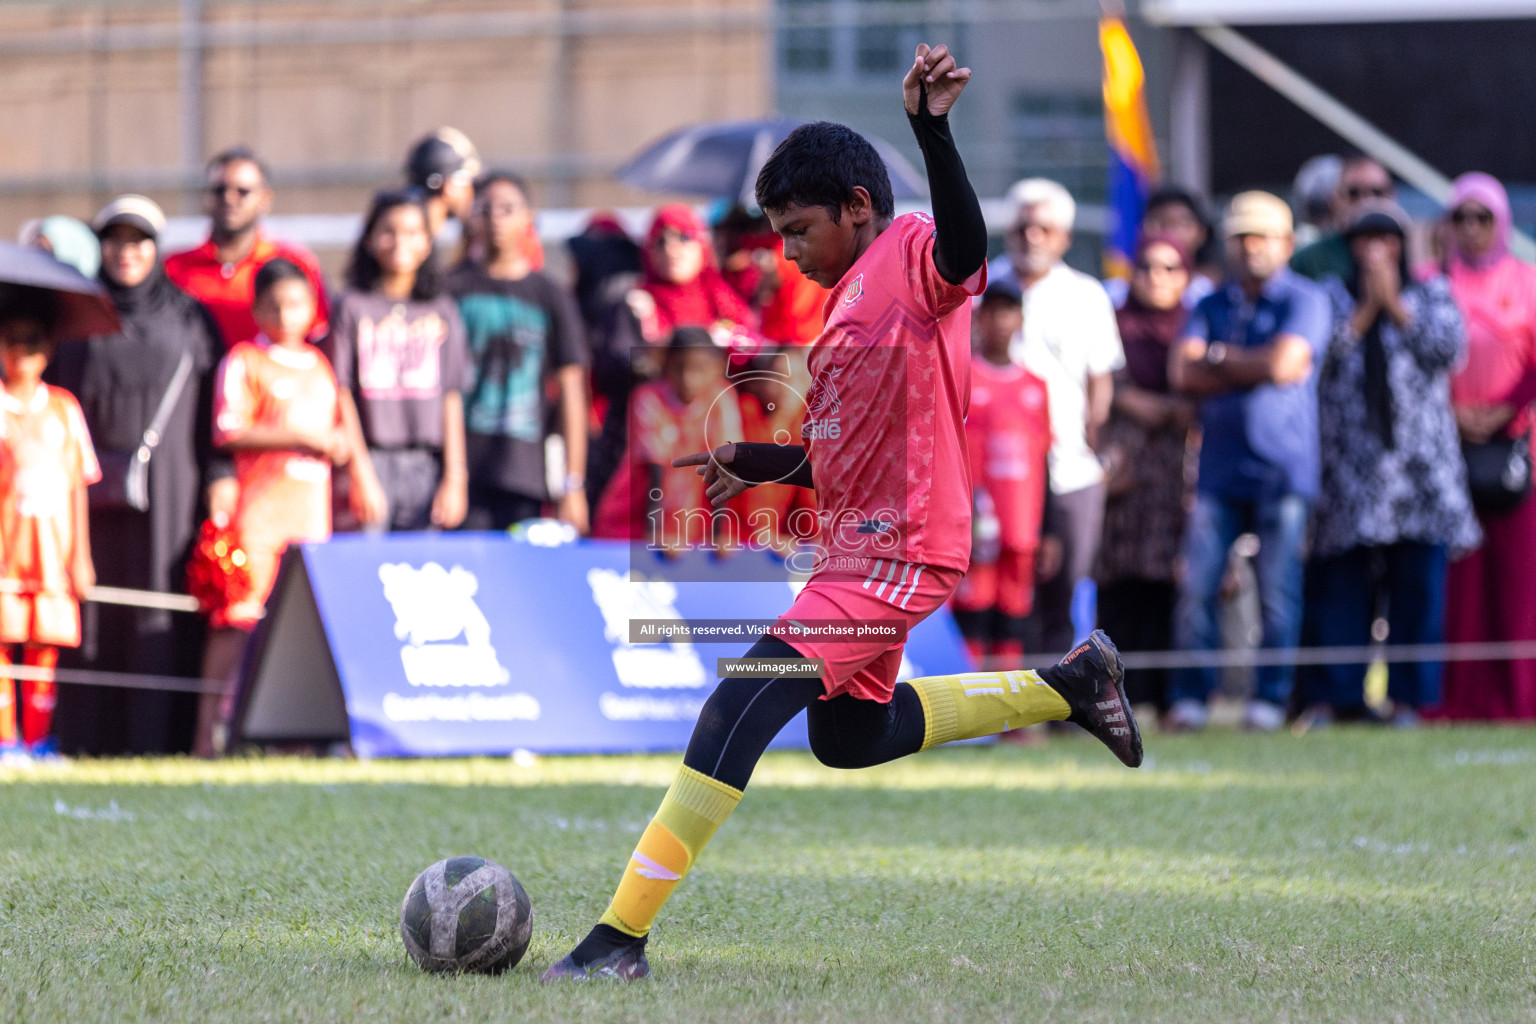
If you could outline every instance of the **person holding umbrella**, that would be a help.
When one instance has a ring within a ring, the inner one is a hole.
[[[186,557],[201,519],[205,488],[216,478],[233,473],[227,462],[215,462],[211,445],[211,399],[214,372],[225,346],[209,311],[169,280],[158,262],[158,240],[166,221],[158,205],[143,196],[123,195],[104,206],[92,222],[102,247],[101,281],[121,322],[120,329],[95,329],[85,338],[62,343],[45,379],[76,395],[102,462],[103,480],[91,488],[89,520],[99,580],[106,585],[171,593],[183,590]],[[73,687],[59,707],[58,728],[62,748],[100,754],[166,752],[190,749],[196,706],[195,694]],[[84,641],[79,659],[91,669],[198,677],[203,636],[201,621],[164,610],[90,604],[84,610]]]

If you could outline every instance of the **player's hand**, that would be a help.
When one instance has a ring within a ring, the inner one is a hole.
[[[70,569],[70,583],[76,599],[85,599],[96,583],[96,577],[93,564],[89,557],[82,557],[73,559]]]
[[[903,91],[905,108],[909,114],[917,115],[924,85],[927,92],[927,111],[934,116],[944,115],[951,109],[971,76],[971,69],[958,67],[946,44],[930,48],[927,44],[919,44],[916,49],[915,60],[903,79]]]
[[[238,480],[232,476],[218,479],[208,485],[205,495],[205,499],[210,519],[219,527],[228,526],[238,508],[240,494]]]
[[[570,525],[581,535],[586,536],[590,531],[589,507],[585,490],[574,490],[568,492],[559,499],[557,516],[560,520]]]
[[[468,511],[467,475],[460,473],[445,473],[434,496],[431,508],[430,517],[432,524],[443,529],[455,529],[463,523]]]
[[[354,462],[354,471],[351,476],[351,484],[348,496],[350,510],[360,523],[365,526],[376,526],[384,523],[388,515],[388,501],[384,491],[376,476],[371,470],[365,471],[359,470]]]
[[[335,466],[342,466],[347,464],[352,457],[351,443],[346,431],[340,427],[336,427],[323,436],[323,447],[320,454]]]
[[[711,452],[702,452],[674,459],[672,463],[673,468],[697,467],[696,471],[705,479],[705,496],[715,508],[721,507],[753,485],[743,480],[738,476],[723,468],[735,458],[735,443],[728,443],[718,447]]]

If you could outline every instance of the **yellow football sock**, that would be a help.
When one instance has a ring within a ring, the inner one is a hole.
[[[643,833],[601,922],[637,938],[647,934],[660,908],[689,869],[714,833],[741,801],[742,792],[683,765],[656,814]]]
[[[925,714],[925,734],[922,750],[954,740],[982,737],[1050,720],[1066,720],[1071,712],[1068,703],[1034,671],[1017,670],[1002,672],[984,672],[919,678],[908,681],[919,696]]]

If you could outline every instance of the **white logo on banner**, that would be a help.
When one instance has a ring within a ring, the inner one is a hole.
[[[668,581],[631,582],[619,571],[593,568],[585,576],[605,623],[605,638],[613,645],[612,658],[621,686],[650,689],[689,689],[703,687],[706,682],[705,668],[692,644],[684,639],[664,644],[632,645],[629,639],[629,623],[632,618],[682,620],[675,606],[677,587]]]
[[[406,642],[400,653],[407,680],[413,686],[436,687],[487,687],[507,685],[511,673],[501,665],[490,641],[490,624],[474,600],[479,585],[475,575],[459,565],[447,570],[433,561],[418,569],[406,563],[380,565],[378,574],[396,619],[394,630],[396,638]]]

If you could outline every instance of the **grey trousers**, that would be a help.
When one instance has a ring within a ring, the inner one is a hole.
[[[1103,482],[1063,494],[1051,494],[1047,497],[1044,532],[1057,538],[1062,546],[1062,567],[1055,577],[1037,584],[1035,607],[1040,623],[1041,653],[1063,653],[1071,648],[1074,636],[1071,613],[1073,595],[1080,580],[1091,575],[1097,557],[1102,531],[1106,493]]]

